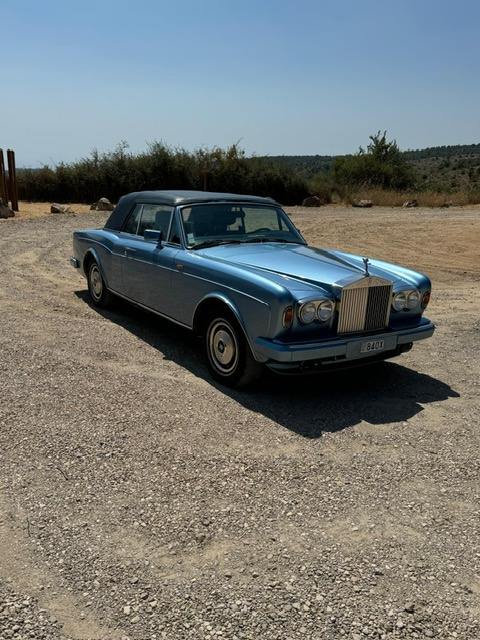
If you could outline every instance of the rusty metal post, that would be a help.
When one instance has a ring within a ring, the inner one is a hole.
[[[18,200],[18,190],[16,178],[15,155],[14,150],[7,150],[8,174],[9,191],[10,193],[11,207],[13,211],[19,211]]]
[[[8,206],[8,197],[7,184],[5,168],[4,160],[3,149],[0,149],[0,198],[3,200],[4,204]]]

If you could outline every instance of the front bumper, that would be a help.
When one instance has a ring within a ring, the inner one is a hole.
[[[373,335],[354,335],[316,343],[297,343],[289,344],[277,342],[263,338],[256,338],[255,343],[255,349],[258,359],[273,368],[283,368],[296,367],[311,361],[317,361],[322,364],[347,363],[359,360],[382,359],[382,354],[387,358],[402,352],[402,347],[410,344],[415,341],[428,338],[434,334],[435,325],[427,319],[423,317],[420,324],[415,327],[402,330],[391,331]],[[384,340],[384,346],[382,350],[369,353],[361,353],[361,344],[372,340]]]

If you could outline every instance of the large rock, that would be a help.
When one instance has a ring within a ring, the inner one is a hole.
[[[112,211],[115,207],[107,198],[103,197],[96,202],[92,204],[90,208],[91,210],[106,211]]]
[[[4,200],[0,199],[0,218],[4,219],[14,217],[15,215],[14,211],[7,206],[3,201]]]
[[[360,199],[362,200],[355,200],[351,203],[353,207],[365,208],[369,208],[373,206],[373,204],[372,200]]]
[[[312,196],[307,198],[302,202],[302,206],[307,207],[320,207],[322,203],[322,202],[318,196]]]
[[[73,213],[73,212],[70,207],[66,205],[62,205],[57,203],[52,203],[50,211],[54,214],[62,214]]]

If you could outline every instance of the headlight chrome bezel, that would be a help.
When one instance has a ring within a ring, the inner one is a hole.
[[[317,300],[312,300],[306,301],[300,304],[297,310],[297,318],[301,325],[308,325],[316,321],[322,323],[326,323],[331,319],[335,309],[335,302],[330,299],[319,299]]]
[[[408,290],[401,290],[394,294],[392,301],[392,306],[393,310],[397,312],[406,311],[412,311],[420,307],[420,304],[422,300],[422,296],[421,292],[417,289],[410,289]]]
[[[335,310],[335,304],[333,300],[326,299],[326,300],[321,301],[317,308],[317,317],[320,322],[328,322],[331,318]]]
[[[407,309],[411,311],[412,310],[416,309],[419,305],[421,300],[421,294],[419,290],[413,290],[408,294],[407,299]]]

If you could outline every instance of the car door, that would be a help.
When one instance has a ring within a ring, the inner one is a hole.
[[[162,205],[142,204],[137,204],[127,220],[119,239],[121,245],[123,292],[127,298],[141,305],[173,318],[172,291],[171,281],[174,259],[179,250],[179,245],[171,242],[172,234],[169,235],[173,213],[173,209]],[[144,232],[148,229],[162,231],[163,239],[160,244],[155,240],[145,239]]]

